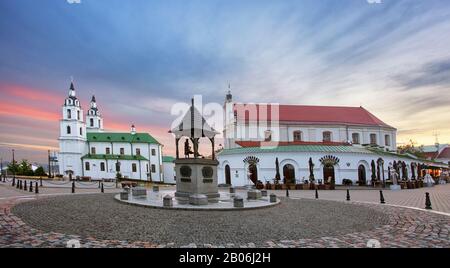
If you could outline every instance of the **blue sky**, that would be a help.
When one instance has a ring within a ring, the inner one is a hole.
[[[420,143],[434,143],[433,132],[438,131],[440,142],[450,142],[450,126],[448,116],[450,112],[450,8],[447,0],[384,0],[379,4],[369,4],[367,0],[239,1],[217,1],[81,0],[81,4],[70,4],[65,0],[2,0],[0,4],[0,89],[3,97],[0,102],[19,107],[28,107],[51,114],[61,112],[55,100],[28,94],[19,95],[11,90],[17,86],[38,94],[63,99],[67,92],[70,77],[74,76],[78,94],[86,108],[91,95],[95,94],[100,107],[105,110],[105,124],[125,125],[135,122],[165,142],[170,142],[170,137],[162,130],[169,129],[171,120],[170,107],[176,102],[189,100],[193,94],[203,94],[205,101],[222,102],[230,82],[235,100],[249,102],[270,102],[327,105],[363,106],[389,124],[399,128],[399,142],[405,142],[411,138]],[[58,123],[35,115],[32,119],[20,108],[14,113],[0,110],[0,152],[5,159],[11,146],[22,144],[23,153],[38,158],[45,146],[57,147]],[[39,145],[43,148],[32,148],[26,145]]]

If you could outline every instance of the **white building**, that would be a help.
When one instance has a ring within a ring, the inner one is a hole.
[[[175,158],[170,156],[163,156],[163,171],[164,183],[171,184],[176,184],[176,179],[175,164],[174,162]]]
[[[404,175],[408,178],[417,177],[417,165],[428,162],[406,155],[396,154],[396,129],[382,121],[362,107],[339,107],[323,106],[244,104],[234,103],[230,92],[226,97],[224,108],[225,112],[224,133],[224,149],[218,154],[219,166],[219,183],[230,184],[240,186],[269,181],[273,183],[276,174],[275,163],[278,157],[281,179],[291,182],[301,183],[310,176],[309,165],[310,158],[314,165],[313,171],[316,181],[333,178],[336,184],[341,184],[345,178],[363,185],[370,184],[372,179],[380,181],[389,179],[388,164],[400,163],[406,171]]]
[[[68,97],[62,107],[62,118],[60,122],[60,133],[59,140],[60,150],[58,158],[60,172],[64,175],[71,177],[89,177],[93,180],[115,178],[119,172],[124,178],[158,182],[163,182],[162,163],[162,145],[148,133],[137,133],[133,124],[130,133],[107,132],[103,131],[103,120],[94,96],[91,101],[90,107],[86,115],[86,123],[84,119],[84,114],[80,103],[76,96],[74,85],[71,83]]]

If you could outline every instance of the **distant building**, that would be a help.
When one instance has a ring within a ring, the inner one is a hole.
[[[440,144],[436,143],[438,144],[432,145],[423,146],[423,151],[426,155],[427,159],[432,160],[439,162],[448,163],[450,167],[450,145],[448,144]]]
[[[176,182],[175,164],[174,162],[175,158],[170,156],[163,156],[163,171],[164,183],[173,184],[177,183]]]

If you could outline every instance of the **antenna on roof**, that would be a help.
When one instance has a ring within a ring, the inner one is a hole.
[[[434,131],[433,134],[433,135],[435,138],[435,144],[437,148],[439,145],[439,137],[440,133],[438,131]]]

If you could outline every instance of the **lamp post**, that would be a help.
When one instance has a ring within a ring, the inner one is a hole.
[[[48,178],[51,178],[52,174],[51,176],[51,165],[50,154],[50,150],[48,150]]]

